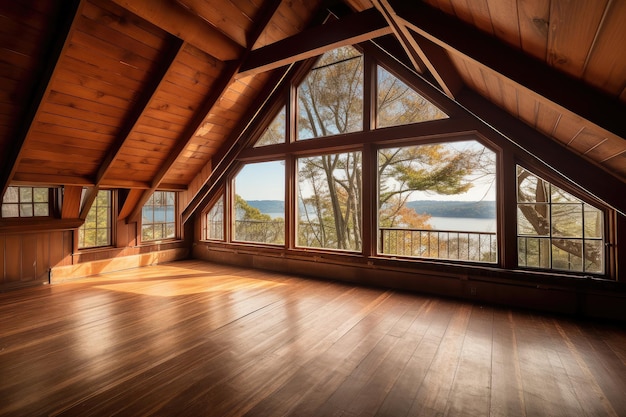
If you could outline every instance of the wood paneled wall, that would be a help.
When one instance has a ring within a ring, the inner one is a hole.
[[[48,282],[50,269],[57,266],[68,265],[72,262],[71,256],[73,241],[72,230],[63,231],[45,231],[34,233],[0,234],[0,289],[6,289]]]

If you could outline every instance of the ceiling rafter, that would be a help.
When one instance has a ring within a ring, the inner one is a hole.
[[[185,43],[183,40],[174,37],[161,59],[161,64],[146,86],[142,89],[143,93],[134,106],[130,114],[127,116],[120,129],[113,144],[102,161],[96,174],[93,187],[90,187],[86,195],[81,208],[80,217],[85,219],[102,185],[105,176],[119,156],[124,145],[127,141],[130,135],[164,82],[173,65],[179,55],[183,50]]]
[[[394,10],[407,27],[424,38],[452,53],[459,54],[485,68],[498,73],[531,91],[539,100],[558,105],[564,112],[582,117],[600,129],[626,139],[626,123],[624,119],[626,112],[626,105],[600,92],[581,81],[569,77],[546,64],[509,47],[495,38],[463,24],[457,20],[421,2],[408,4],[397,0],[391,0]]]
[[[238,76],[245,76],[258,73],[285,66],[299,61],[318,56],[330,50],[343,46],[356,44],[392,33],[392,29],[388,25],[384,18],[373,8],[362,12],[349,15],[306,30],[298,34],[250,52],[242,65]]]
[[[238,59],[243,55],[244,48],[205,21],[176,2],[168,0],[111,0],[114,2],[158,27],[183,40],[214,57],[223,61]]]
[[[84,0],[75,0],[62,3],[59,7],[57,23],[54,28],[54,36],[51,40],[46,58],[43,62],[47,62],[32,90],[30,104],[21,117],[22,122],[11,148],[3,161],[3,166],[0,170],[0,184],[2,188],[0,196],[4,194],[15,175],[16,170],[22,157],[24,143],[32,128],[32,124],[42,105],[51,92],[50,83],[54,76],[60,58],[68,47],[69,41],[74,30],[76,18],[81,15],[81,10],[84,4]]]
[[[152,181],[151,187],[144,191],[131,213],[127,218],[127,222],[137,222],[141,214],[142,207],[145,203],[161,184],[164,179],[178,158],[183,152],[193,137],[197,130],[211,110],[224,94],[227,90],[229,85],[234,81],[239,70],[246,57],[251,51],[252,45],[254,45],[274,15],[281,3],[281,0],[271,0],[265,4],[259,15],[258,23],[250,34],[248,41],[248,46],[244,52],[240,60],[228,63],[226,68],[214,88],[212,89],[213,93],[208,96],[201,107],[187,127],[182,133],[174,148],[169,154],[167,159],[162,165]]]

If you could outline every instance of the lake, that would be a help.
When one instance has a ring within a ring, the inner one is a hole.
[[[457,231],[482,232],[495,232],[497,227],[495,219],[489,218],[467,218],[445,217],[430,217],[430,223],[433,229]],[[269,215],[273,218],[280,217],[284,217],[284,213],[264,213]]]
[[[485,218],[466,218],[444,217],[430,217],[430,223],[433,229],[459,231],[484,232],[495,232],[496,230],[497,224],[495,219]]]

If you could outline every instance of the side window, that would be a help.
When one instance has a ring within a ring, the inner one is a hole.
[[[111,237],[112,233],[112,191],[108,190],[100,190],[86,218],[84,224],[78,229],[78,245],[79,249],[107,246],[111,245],[112,241]]]
[[[1,214],[2,218],[46,217],[50,215],[50,189],[41,187],[21,187],[8,187],[6,192],[3,197]]]
[[[176,192],[155,191],[148,201],[144,205],[142,209],[142,232],[141,236],[143,242],[148,241],[167,239],[171,239],[176,237]]]
[[[523,267],[562,270],[578,272],[604,273],[604,212],[534,174],[522,167],[517,166],[517,222],[518,264]]]

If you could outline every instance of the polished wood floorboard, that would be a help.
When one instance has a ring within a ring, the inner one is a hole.
[[[0,416],[244,416],[626,416],[626,332],[623,326],[584,321],[419,295],[354,286],[194,261],[187,261],[103,275],[83,280],[0,293]]]

